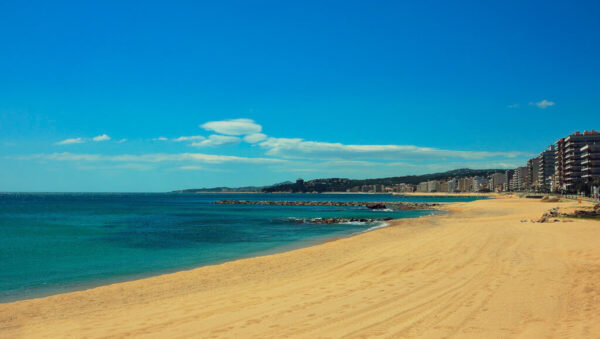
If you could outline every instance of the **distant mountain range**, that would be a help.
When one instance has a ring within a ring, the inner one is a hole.
[[[273,186],[292,184],[292,181],[287,181],[280,183],[269,186],[256,186],[234,187],[219,187],[207,188],[187,189],[172,191],[178,193],[239,193],[258,193],[263,192],[264,189]]]
[[[352,187],[366,185],[374,185],[379,184],[389,186],[403,183],[415,185],[423,181],[438,180],[445,180],[453,178],[459,178],[477,176],[482,176],[486,177],[494,173],[505,171],[501,169],[472,169],[464,168],[445,172],[421,175],[417,175],[370,179],[357,179],[335,178],[314,179],[300,184],[289,181],[268,186],[252,186],[232,188],[230,187],[222,187],[191,189],[178,190],[173,192],[184,193],[232,193],[286,192],[344,192]]]

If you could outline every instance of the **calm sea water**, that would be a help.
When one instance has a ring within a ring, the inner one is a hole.
[[[389,195],[340,194],[185,194],[11,193],[0,193],[0,302],[46,295],[210,264],[246,257],[260,255],[308,245],[328,239],[365,231],[378,225],[357,223],[353,224],[318,225],[295,222],[293,218],[339,217],[376,218],[380,217],[409,218],[435,213],[428,210],[380,212],[360,207],[282,206],[218,205],[213,202],[222,199],[273,200],[388,201],[446,202],[475,200],[473,198],[405,198]]]

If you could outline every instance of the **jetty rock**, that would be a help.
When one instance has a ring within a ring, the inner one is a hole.
[[[381,203],[368,203],[364,206],[370,209],[385,209],[387,208],[385,204]]]
[[[305,223],[318,224],[335,224],[353,222],[370,223],[386,221],[394,219],[390,217],[386,217],[384,218],[313,218],[304,220]]]
[[[409,202],[364,202],[352,201],[348,202],[340,201],[282,201],[260,200],[220,200],[215,202],[215,204],[230,205],[261,205],[284,206],[339,206],[364,207],[375,210],[379,209],[394,208],[398,210],[407,210],[430,209],[441,205],[437,203]]]

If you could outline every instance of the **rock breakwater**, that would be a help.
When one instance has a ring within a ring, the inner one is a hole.
[[[294,220],[298,223],[323,224],[330,224],[351,223],[355,222],[358,223],[371,223],[389,221],[394,219],[390,217],[386,217],[384,218],[321,218],[299,219]]]
[[[357,202],[353,201],[349,202],[331,201],[278,201],[256,200],[220,200],[215,202],[216,204],[231,205],[263,205],[286,206],[339,206],[362,207],[373,209],[380,209],[393,208],[399,210],[408,210],[431,209],[441,205],[437,203],[424,203],[418,202],[414,203],[410,202]]]

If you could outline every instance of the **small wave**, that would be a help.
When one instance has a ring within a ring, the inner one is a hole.
[[[378,212],[393,212],[394,210],[387,208],[383,209],[374,209],[371,211]]]
[[[308,223],[308,220],[306,218],[294,217],[286,217],[284,218],[280,218],[272,219],[272,222],[279,223],[288,224],[292,223],[293,224],[304,224]]]
[[[351,225],[364,225],[373,224],[369,222],[353,221],[349,221],[345,222],[342,222],[338,224]]]
[[[385,222],[381,222],[363,231],[362,233],[371,231],[377,229],[389,226],[389,223]]]

